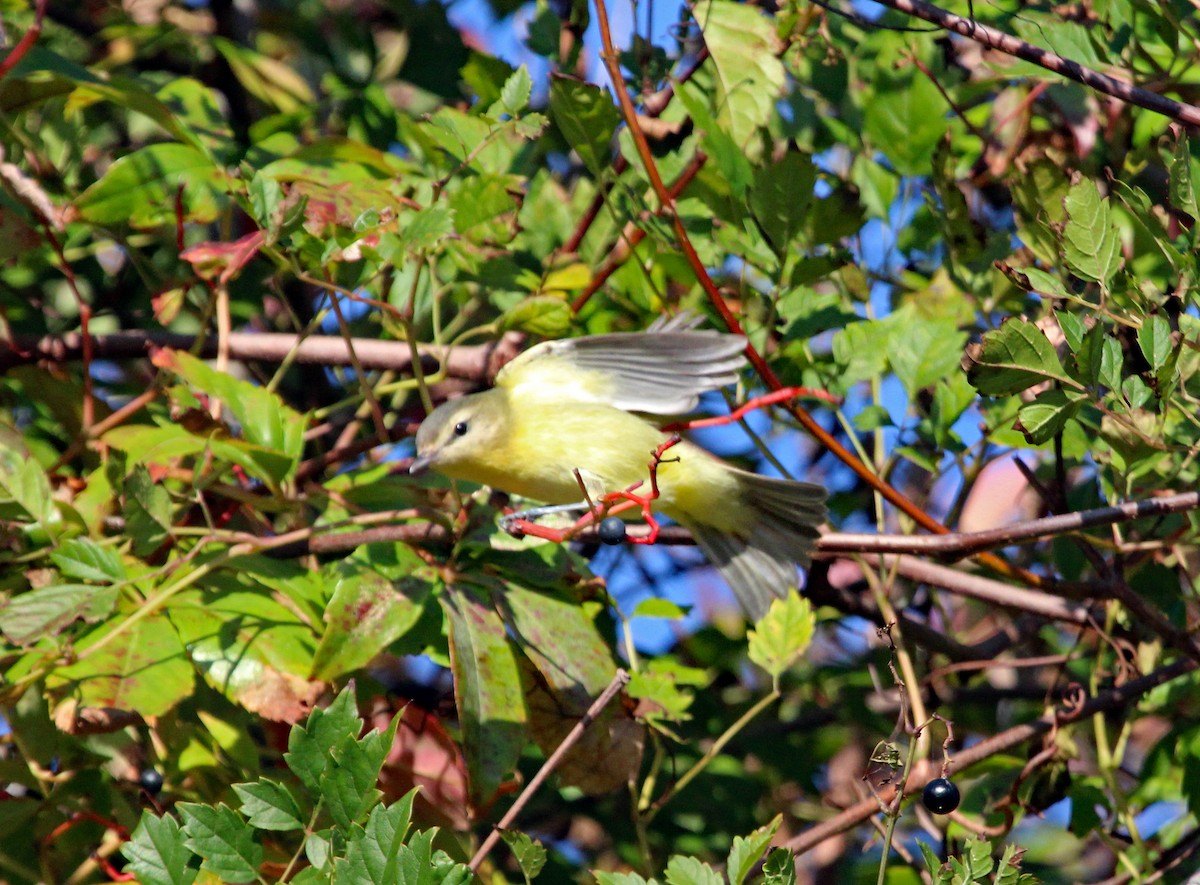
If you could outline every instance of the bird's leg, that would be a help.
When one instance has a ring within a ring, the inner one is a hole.
[[[650,490],[648,494],[642,495],[636,494],[636,490],[642,483],[637,483],[625,490],[607,494],[601,500],[601,504],[605,507],[604,514],[613,515],[635,507],[640,507],[643,519],[649,528],[648,534],[643,537],[629,538],[631,543],[642,544],[652,544],[656,542],[661,528],[652,511],[652,504],[660,495],[657,479],[657,473],[661,463],[679,460],[663,458],[666,451],[681,442],[681,438],[677,433],[668,438],[653,451],[648,467],[650,482]]]
[[[726,415],[669,424],[663,428],[668,431],[680,431],[705,427],[725,425],[740,420],[751,411],[799,397],[813,397],[835,404],[840,404],[840,398],[824,390],[804,387],[786,387],[751,399],[730,413]]]
[[[594,503],[579,471],[575,473],[585,500],[576,504],[541,507],[504,515],[499,522],[503,530],[517,537],[527,535],[561,543],[570,539],[589,526],[597,523],[604,518],[638,507],[650,531],[645,537],[629,538],[632,543],[651,544],[656,542],[661,527],[652,514],[652,502],[660,496],[657,480],[657,472],[660,464],[678,459],[664,459],[665,452],[680,442],[681,436],[674,434],[654,449],[649,463],[650,491],[644,495],[637,494],[637,490],[644,484],[640,481],[623,490],[606,494]],[[586,511],[571,526],[559,529],[539,525],[533,520],[541,516],[556,513],[580,511]]]

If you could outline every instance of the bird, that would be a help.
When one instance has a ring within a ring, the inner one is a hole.
[[[697,328],[697,317],[683,314],[656,322],[646,329],[540,342],[502,367],[490,389],[447,401],[429,413],[418,429],[412,475],[433,469],[451,479],[472,482],[551,505],[576,503],[584,498],[581,481],[592,499],[648,481],[649,458],[670,436],[661,422],[696,409],[700,394],[734,384],[745,363],[745,337]],[[728,583],[748,617],[757,622],[773,601],[798,585],[796,565],[808,568],[825,515],[826,490],[817,483],[766,477],[733,466],[685,439],[674,445],[656,468],[659,494],[651,506],[685,528]]]

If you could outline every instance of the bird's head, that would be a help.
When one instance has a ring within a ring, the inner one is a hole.
[[[431,467],[452,478],[470,478],[474,467],[487,459],[504,440],[505,401],[502,394],[495,390],[464,397],[444,403],[430,414],[421,425],[416,436],[417,456],[410,467],[410,474],[419,474]]]

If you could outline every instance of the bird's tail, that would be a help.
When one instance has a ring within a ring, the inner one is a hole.
[[[730,585],[747,615],[755,621],[765,614],[773,599],[785,596],[789,588],[797,586],[796,564],[806,568],[810,563],[819,533],[816,528],[825,520],[825,489],[817,484],[765,477],[742,471],[736,471],[743,501],[752,514],[745,527],[730,531],[707,524],[687,522],[687,526],[701,549]]]

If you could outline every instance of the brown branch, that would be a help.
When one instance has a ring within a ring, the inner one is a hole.
[[[1192,659],[1180,659],[1149,674],[1094,696],[1069,712],[1015,726],[958,752],[954,756],[954,771],[964,770],[1043,735],[1061,722],[1079,720],[1095,714],[1123,708],[1157,687],[1193,672],[1198,664]],[[851,829],[865,822],[880,810],[880,799],[871,797],[845,809],[834,816],[811,827],[788,841],[785,846],[798,855],[809,851],[827,839]],[[924,789],[924,784],[911,779],[905,789],[905,797]]]
[[[1187,492],[1021,522],[984,531],[935,535],[890,535],[847,533],[830,533],[819,539],[818,548],[823,553],[857,553],[868,552],[907,553],[945,557],[961,557],[986,549],[1008,546],[1020,542],[1067,534],[1089,527],[1111,524],[1190,510],[1200,509],[1200,492]]]
[[[1193,126],[1200,126],[1200,107],[1177,101],[1098,72],[1073,61],[972,20],[956,15],[922,0],[878,0],[881,4],[940,26],[985,46],[1027,61],[1100,92]]]
[[[347,341],[335,336],[301,336],[281,333],[230,333],[228,341],[229,356],[235,360],[279,363],[294,352],[296,362],[329,366],[352,366],[353,362]],[[434,373],[440,364],[450,376],[481,382],[489,381],[502,365],[516,356],[519,337],[510,333],[497,342],[484,345],[453,347],[423,345],[418,348],[425,371]],[[165,332],[124,331],[91,337],[91,358],[114,360],[145,358],[157,347],[194,351],[206,359],[217,355],[217,343],[207,338],[197,346],[197,336]],[[19,335],[0,342],[0,372],[19,365],[41,362],[56,364],[78,360],[84,356],[85,337],[78,332],[58,336],[35,337]],[[362,369],[404,371],[412,366],[411,350],[407,342],[355,338],[349,341]]]

